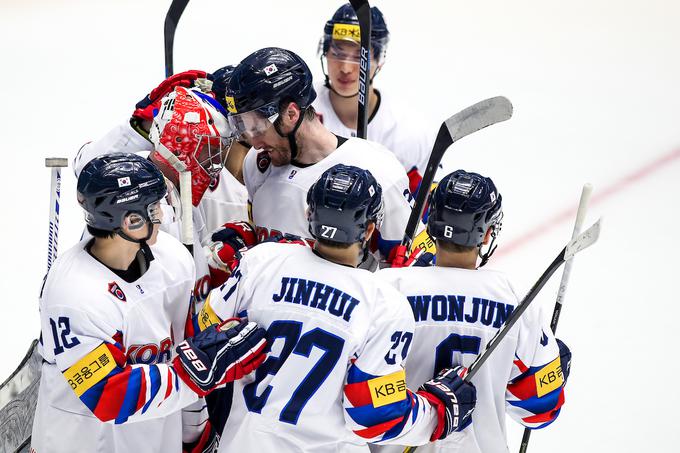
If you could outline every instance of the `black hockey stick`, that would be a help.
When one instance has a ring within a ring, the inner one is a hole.
[[[180,18],[189,1],[190,0],[173,0],[167,12],[164,24],[164,40],[165,62],[165,74],[166,78],[173,75],[173,52],[175,31]]]
[[[560,315],[563,307],[564,297],[569,280],[573,261],[571,260],[565,264],[556,300],[555,306],[551,320],[551,331],[555,334]],[[592,185],[586,183],[582,189],[572,236],[572,240],[578,237],[586,214],[588,203],[592,190]],[[525,427],[519,451],[521,453],[526,453],[532,430]]]
[[[599,237],[601,225],[601,218],[584,232],[567,244],[543,273],[513,311],[502,326],[487,344],[483,353],[476,358],[470,366],[466,375],[463,379],[468,383],[474,377],[480,368],[487,360],[512,327],[513,327],[554,273],[558,270],[561,265],[569,260],[577,253],[587,248],[596,242]],[[407,447],[403,453],[409,453],[415,451],[417,447]]]
[[[371,31],[371,11],[370,6],[367,0],[349,0],[357,16],[360,28],[360,63],[358,101],[357,136],[366,140],[367,137],[369,97],[370,73],[370,53]]]
[[[445,152],[452,144],[464,137],[491,125],[511,119],[513,111],[513,106],[507,98],[500,96],[479,102],[455,114],[443,122],[437,136],[420,185],[420,189],[417,194],[414,206],[410,215],[401,245],[406,247],[407,253],[415,236],[416,230],[422,216],[429,190],[437,170]]]

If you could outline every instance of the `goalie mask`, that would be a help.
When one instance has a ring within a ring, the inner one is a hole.
[[[154,145],[153,157],[169,178],[175,182],[179,182],[179,171],[185,170],[191,172],[192,186],[192,205],[197,206],[211,182],[221,171],[226,154],[232,141],[232,135],[226,117],[226,111],[214,98],[197,90],[188,89],[183,87],[176,87],[174,91],[163,98],[159,112],[155,115],[149,136]]]

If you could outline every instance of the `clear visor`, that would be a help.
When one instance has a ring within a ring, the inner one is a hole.
[[[218,136],[206,135],[197,135],[198,142],[196,152],[194,153],[196,160],[206,171],[211,177],[216,177],[222,169],[232,142],[233,138],[227,138]]]
[[[161,224],[163,219],[163,210],[161,206],[161,202],[160,200],[147,206],[147,217],[152,224]],[[146,225],[147,219],[139,213],[133,213],[126,215],[125,222],[128,228],[133,231],[141,229]]]
[[[330,40],[328,50],[325,55],[327,59],[354,64],[360,64],[360,54],[361,48],[359,42],[352,39],[339,39],[335,38]],[[379,65],[382,63],[384,56],[384,50],[386,47],[386,40],[373,40],[371,43],[371,61]],[[322,38],[319,44],[319,53],[322,54],[324,38]],[[379,54],[376,54],[376,48],[384,49]]]
[[[276,113],[268,117],[257,110],[251,111],[239,114],[233,114],[228,117],[229,124],[239,138],[243,138],[249,142],[265,134],[268,129],[272,127],[279,115]]]

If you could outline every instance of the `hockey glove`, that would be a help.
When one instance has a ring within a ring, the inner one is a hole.
[[[135,105],[135,109],[132,114],[131,125],[144,136],[148,136],[148,129],[141,125],[145,122],[150,123],[159,109],[162,98],[173,91],[175,87],[180,86],[189,88],[198,85],[197,79],[206,79],[207,72],[196,70],[189,70],[171,76],[163,81],[147,95]]]
[[[213,325],[194,336],[183,341],[176,349],[178,354],[173,361],[173,365],[179,377],[193,390],[200,396],[205,396],[213,390],[229,382],[239,379],[253,371],[265,360],[266,332],[263,328],[258,327],[256,323],[231,319],[217,326]],[[233,327],[225,329],[225,323]]]
[[[438,416],[438,423],[431,437],[431,441],[444,439],[453,432],[461,431],[471,423],[472,415],[476,402],[476,390],[473,384],[465,381],[460,377],[466,370],[460,366],[453,369],[444,369],[437,376],[423,384],[417,393],[426,399],[436,408]]]
[[[570,372],[571,363],[571,359],[572,355],[570,350],[566,344],[560,339],[556,339],[559,349],[560,359],[560,363],[563,375],[564,382],[563,386],[565,386],[568,377]]]
[[[210,252],[208,261],[210,269],[212,287],[217,287],[224,283],[242,255],[243,252],[257,243],[257,237],[255,231],[249,223],[245,222],[236,222],[234,223],[226,223],[214,231],[211,236]]]
[[[419,247],[413,250],[409,256],[408,252],[407,247],[403,245],[398,245],[391,249],[387,262],[390,264],[390,267],[395,268],[408,267],[412,265],[422,251],[423,250]]]

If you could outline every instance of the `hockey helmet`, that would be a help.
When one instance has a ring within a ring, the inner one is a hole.
[[[135,154],[125,153],[117,153],[100,156],[87,163],[79,175],[77,183],[77,200],[84,210],[87,225],[105,231],[118,231],[122,226],[125,218],[128,217],[128,226],[132,229],[140,228],[147,223],[161,223],[161,209],[159,201],[166,195],[166,182],[161,172],[152,162]]]
[[[487,231],[490,227],[499,232],[503,215],[502,210],[502,198],[491,179],[476,173],[467,172],[463,170],[457,170],[443,178],[430,196],[430,205],[427,226],[428,232],[433,239],[449,242],[463,246],[472,246],[481,247]]]
[[[357,167],[337,164],[324,172],[321,176],[310,188],[307,195],[309,231],[314,238],[342,244],[350,244],[363,241],[365,232],[369,222],[375,222],[378,229],[383,219],[383,209],[382,188],[369,171]]]
[[[226,93],[227,87],[235,66],[231,65],[227,65],[218,69],[212,73],[212,91],[215,95],[216,100],[218,101],[225,111],[227,110]]]
[[[358,19],[355,11],[349,2],[339,8],[333,15],[331,19],[327,21],[324,27],[324,33],[319,44],[319,52],[322,56],[326,56],[330,51],[338,59],[359,63],[358,58],[345,55],[340,49],[334,47],[334,41],[347,41],[360,44],[360,28]],[[382,12],[376,7],[371,7],[371,59],[379,66],[384,60],[389,39],[389,32]]]
[[[191,172],[192,186],[192,205],[197,206],[211,182],[221,171],[226,153],[232,141],[232,134],[226,118],[226,111],[213,97],[198,90],[181,87],[176,87],[174,91],[162,99],[160,109],[153,122],[149,136],[154,145],[154,157],[159,163],[160,168],[165,172],[170,172],[175,181],[180,180],[177,165],[181,165]]]

